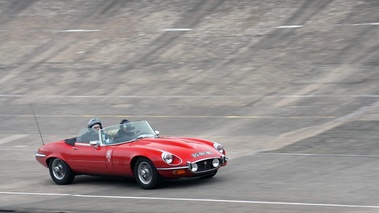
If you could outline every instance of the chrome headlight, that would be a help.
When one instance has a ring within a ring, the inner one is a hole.
[[[161,156],[162,158],[167,164],[171,164],[173,161],[173,156],[172,154],[167,152],[163,152]]]
[[[219,159],[216,158],[212,160],[212,165],[215,169],[216,168],[220,165],[220,163]]]
[[[191,166],[191,170],[192,172],[196,172],[198,169],[198,165],[196,163],[192,163]]]
[[[220,152],[222,154],[224,154],[224,149],[223,145],[222,145],[218,143],[214,142],[213,147],[214,145],[214,148]]]

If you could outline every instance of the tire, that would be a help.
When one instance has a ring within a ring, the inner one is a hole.
[[[49,164],[49,172],[52,179],[56,184],[60,185],[64,185],[72,183],[75,177],[75,175],[72,171],[68,164],[61,159],[57,158],[54,158]]]
[[[145,158],[139,158],[136,162],[134,169],[134,175],[137,182],[143,189],[152,189],[157,188],[160,183],[162,180],[161,176],[158,173],[154,165],[149,159]]]

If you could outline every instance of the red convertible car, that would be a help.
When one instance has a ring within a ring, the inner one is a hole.
[[[80,136],[59,141],[45,144],[41,147],[35,155],[37,161],[49,169],[50,176],[55,183],[60,185],[69,184],[73,181],[76,175],[108,175],[115,176],[134,177],[138,184],[144,189],[152,189],[158,187],[161,181],[165,179],[174,179],[184,177],[213,177],[217,172],[219,168],[227,164],[226,152],[221,144],[203,139],[184,137],[160,137],[158,131],[154,131],[147,121],[134,121],[124,125],[116,125],[107,127],[100,130],[96,135],[96,139],[91,141],[83,140],[81,135],[88,133],[88,129],[81,129]],[[121,128],[127,128],[128,134],[122,135],[118,134]]]

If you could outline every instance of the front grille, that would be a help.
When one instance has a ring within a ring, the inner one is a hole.
[[[197,162],[196,163],[198,167],[198,170],[195,172],[199,173],[197,172],[202,172],[210,170],[215,169],[212,164],[213,159],[209,159],[205,160]]]

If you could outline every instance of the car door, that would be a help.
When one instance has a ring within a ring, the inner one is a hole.
[[[108,162],[106,155],[107,151],[107,147],[103,146],[95,147],[86,142],[76,142],[72,148],[69,154],[70,155],[68,158],[69,164],[74,171],[83,173],[88,174],[103,174],[107,169]]]

